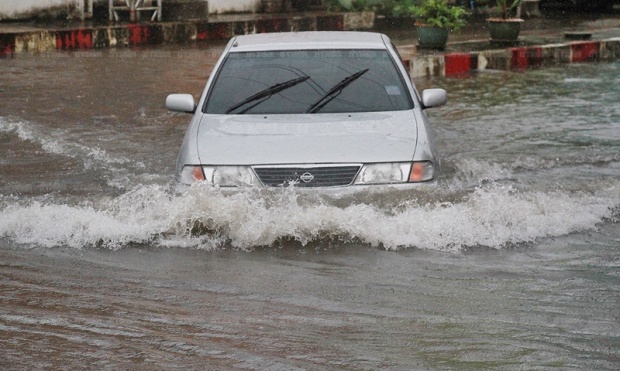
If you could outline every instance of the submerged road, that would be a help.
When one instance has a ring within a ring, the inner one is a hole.
[[[522,72],[483,73],[466,79],[418,80],[418,87],[443,87],[449,91],[449,106],[430,112],[444,161],[444,173],[437,187],[410,192],[367,193],[336,199],[286,192],[249,192],[230,197],[200,187],[179,194],[172,185],[175,158],[190,116],[168,113],[162,106],[167,93],[187,92],[198,96],[222,47],[115,50],[87,53],[25,54],[1,61],[4,76],[0,88],[0,368],[5,369],[81,368],[218,369],[519,369],[544,368],[616,370],[620,364],[620,260],[620,190],[620,63],[600,63]]]

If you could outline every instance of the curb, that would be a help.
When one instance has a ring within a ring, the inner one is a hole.
[[[35,30],[19,32],[0,33],[0,57],[7,56],[22,52],[44,52],[58,50],[86,50],[130,46],[179,44],[197,41],[209,41],[226,40],[238,35],[257,33],[296,31],[342,31],[368,29],[374,27],[374,12],[360,12],[359,13],[315,14],[296,16],[250,17],[243,20],[200,21],[184,23],[172,22],[84,27],[58,30]],[[620,36],[598,41],[577,41],[565,43],[468,52],[425,55],[417,55],[403,61],[407,67],[412,78],[439,76],[456,77],[486,70],[519,70],[544,67],[570,63],[612,60],[620,58]]]
[[[539,68],[564,64],[585,62],[614,60],[620,57],[620,37],[596,41],[579,41],[566,43],[537,46],[517,47],[484,51],[477,51],[465,53],[450,53],[437,55],[414,57],[405,61],[405,65],[409,67],[409,73],[412,78],[437,76],[456,77],[486,70],[522,70],[530,68]]]
[[[60,50],[83,50],[98,49],[121,46],[131,46],[177,44],[195,41],[205,41],[226,40],[238,35],[258,33],[293,31],[344,31],[374,27],[374,13],[361,12],[358,13],[322,14],[310,15],[254,18],[243,20],[211,22],[207,20],[185,23],[172,22],[84,27],[61,30],[39,30],[19,32],[0,33],[0,56],[9,56],[15,53],[32,51],[37,52]]]

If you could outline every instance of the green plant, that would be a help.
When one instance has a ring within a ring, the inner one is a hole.
[[[447,29],[457,31],[466,24],[465,17],[467,13],[465,9],[461,7],[449,5],[447,0],[421,0],[418,4],[414,4],[413,0],[402,1],[402,5],[408,5],[405,9],[400,10],[401,15],[411,15],[415,17],[417,21],[429,26]]]
[[[383,1],[379,0],[324,0],[324,4],[329,11],[376,11],[384,6]]]
[[[521,0],[496,0],[497,5],[500,10],[502,19],[507,19],[512,17],[513,12],[516,7],[520,4]]]
[[[397,17],[409,16],[413,16],[413,10],[416,6],[417,1],[411,0],[403,0],[397,1],[392,2],[391,7],[391,15]]]

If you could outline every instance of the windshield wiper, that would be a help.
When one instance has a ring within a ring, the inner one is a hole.
[[[369,71],[369,69],[365,69],[357,72],[345,78],[333,87],[324,95],[317,101],[310,106],[306,111],[306,113],[315,113],[319,111],[326,105],[334,99],[351,83],[356,80],[364,74]]]
[[[266,98],[239,112],[241,115],[254,107],[270,98],[273,95],[307,80],[311,77],[307,76],[304,76],[297,78],[293,79],[280,83],[271,86],[257,93],[234,105],[227,109],[225,113],[228,114],[233,111],[251,102],[264,98]]]

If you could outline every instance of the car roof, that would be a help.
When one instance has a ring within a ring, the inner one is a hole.
[[[329,49],[385,49],[389,39],[384,35],[379,33],[367,32],[329,31],[312,31],[310,32],[291,32],[254,34],[238,36],[231,40],[231,45],[230,52],[281,50]]]

